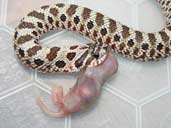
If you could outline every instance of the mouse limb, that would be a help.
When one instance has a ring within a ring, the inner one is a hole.
[[[118,68],[118,64],[116,59],[114,55],[110,52],[109,52],[107,57],[104,62],[99,65],[95,67],[88,67],[82,70],[80,75],[78,78],[76,83],[70,91],[64,96],[63,92],[63,88],[61,86],[55,87],[52,88],[52,100],[54,104],[59,106],[59,108],[58,112],[56,112],[50,111],[39,97],[37,99],[37,103],[42,110],[47,114],[50,116],[55,117],[63,117],[70,114],[84,110],[86,108],[99,96],[101,89],[102,86],[106,80],[108,78],[116,72]]]

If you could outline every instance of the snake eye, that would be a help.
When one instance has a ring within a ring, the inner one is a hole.
[[[99,54],[98,53],[94,53],[93,56],[94,57],[97,59],[99,58]]]

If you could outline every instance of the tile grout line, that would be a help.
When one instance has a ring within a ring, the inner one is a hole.
[[[51,94],[51,92],[47,89],[35,83],[34,86],[49,94]]]
[[[14,30],[12,30],[9,26],[5,25],[4,25],[0,28],[4,31],[5,31],[10,34],[13,35]]]
[[[137,128],[142,128],[142,109],[141,105],[136,108],[137,114],[137,123],[136,121],[137,125]]]
[[[64,128],[68,128],[68,117],[65,117],[65,123]]]
[[[5,91],[1,93],[0,94],[0,98],[7,94],[12,92],[23,87],[29,85],[27,84],[31,84],[31,80],[27,81],[12,88]]]
[[[5,24],[6,25],[3,25],[6,30],[11,31],[9,32],[13,34],[14,33],[14,29],[11,27]]]
[[[115,88],[112,88],[110,84],[106,83],[107,86],[106,87],[119,94],[126,98],[133,103],[137,104],[138,102],[138,101],[129,96],[125,94],[121,91]]]
[[[40,85],[40,86],[49,90],[50,90],[50,87],[47,87],[49,86],[44,83],[36,79],[35,82],[36,83]]]
[[[112,88],[106,84],[108,86],[103,86],[103,90],[104,89],[114,95],[120,98],[130,104],[134,106],[137,106],[136,102],[137,104],[137,102],[133,100],[133,99],[128,96],[127,97],[124,93],[123,95],[122,92],[120,92]]]
[[[155,100],[171,92],[171,90],[170,90],[167,88],[166,88],[161,91],[157,92],[153,95],[145,98],[145,99],[140,102],[140,106],[141,104],[142,106]]]
[[[71,116],[70,115],[66,117],[65,118],[65,128],[71,128]]]
[[[168,86],[156,92],[155,92],[148,96],[140,100],[139,103],[142,104],[145,102],[149,103],[147,102],[150,101],[152,99],[157,99],[158,96],[158,98],[162,96],[166,94],[165,93],[167,94],[170,90],[171,92],[170,78],[170,64],[169,66],[170,62],[168,58],[167,60],[167,72],[166,70],[167,74],[168,78],[167,77],[168,81]],[[162,93],[163,95],[161,95]]]
[[[1,97],[0,96],[0,101],[6,98],[19,92],[27,88],[33,86],[30,84],[26,85],[28,86],[23,86],[23,87],[9,93]]]

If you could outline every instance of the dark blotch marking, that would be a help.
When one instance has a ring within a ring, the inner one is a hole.
[[[119,46],[119,50],[123,50],[125,48],[125,44],[123,43],[122,42]]]
[[[97,37],[97,32],[98,31],[94,30],[93,35],[95,37]]]
[[[159,43],[157,46],[157,50],[160,50],[158,51],[162,50],[163,46],[164,47],[162,43]]]
[[[169,36],[165,33],[167,32],[162,31],[158,33],[160,34],[163,41],[165,42],[169,41]]]
[[[59,11],[55,8],[50,8],[50,12],[53,16],[57,16],[58,12]]]
[[[80,30],[82,33],[84,31],[84,27],[81,23]]]
[[[139,49],[136,47],[135,46],[133,53],[134,55],[138,55]]]
[[[41,34],[42,34],[41,30],[38,30],[38,33]]]
[[[55,64],[58,68],[62,68],[65,67],[66,63],[62,60],[58,60],[58,62],[57,60]]]
[[[67,9],[66,13],[70,16],[74,15],[78,6],[76,5],[69,5],[71,6]]]
[[[60,17],[61,21],[65,22],[66,21],[66,17],[65,14],[62,14]]]
[[[30,65],[32,63],[28,60],[27,59],[25,63],[28,65]]]
[[[105,16],[100,13],[97,13],[96,16],[96,20],[95,20],[98,26],[102,26],[104,23],[103,17]]]
[[[130,39],[127,44],[129,47],[133,47],[134,43],[134,40],[132,39]]]
[[[80,20],[78,16],[77,16],[75,17],[74,18],[74,23],[77,24],[81,21]]]
[[[166,6],[168,6],[169,5],[171,1],[167,1]]]
[[[126,38],[130,36],[129,29],[127,26],[123,25],[122,26],[123,29],[122,34],[123,38]]]
[[[100,38],[99,37],[98,42],[102,43],[102,38]]]
[[[124,54],[126,55],[129,55],[130,53],[128,49],[127,48],[125,52],[124,50]]]
[[[55,27],[59,27],[59,21],[56,21],[55,25],[57,26]]]
[[[135,36],[136,42],[141,43],[143,41],[143,37],[142,32],[138,31],[135,31],[136,37]]]
[[[34,40],[34,43],[37,44],[38,44],[39,41],[38,40]]]
[[[16,31],[14,35],[14,39],[16,39],[18,35],[18,31]]]
[[[39,28],[43,28],[43,24],[41,22],[37,22],[37,24]]]
[[[86,20],[90,17],[91,10],[87,8],[84,8],[82,15],[83,19]]]
[[[21,57],[24,57],[25,55],[24,50],[22,50],[21,47],[18,51]]]
[[[47,23],[46,22],[45,26],[48,31],[49,29],[49,27]]]
[[[38,36],[38,33],[35,31],[33,31],[32,34],[36,36]]]
[[[169,54],[170,50],[169,47],[166,47],[165,49],[165,53],[168,54]]]
[[[120,37],[117,33],[115,36],[114,34],[114,41],[120,41]]]
[[[106,28],[102,28],[100,32],[102,36],[104,36],[108,33],[107,32]]]
[[[30,57],[34,55],[36,55],[37,51],[39,51],[41,48],[41,46],[35,46],[31,48],[30,47],[27,51],[29,57],[30,55]]]
[[[65,25],[63,24],[62,23],[62,28],[65,29],[66,29]]]
[[[49,16],[48,17],[48,21],[51,25],[54,21],[53,18]]]
[[[76,31],[77,30],[75,26],[71,29],[74,31]]]
[[[60,3],[55,5],[58,7],[64,7],[64,4]]]
[[[144,61],[145,60],[146,54],[146,52],[144,52],[140,55],[140,59],[141,57]]]
[[[19,37],[17,41],[18,44],[22,44],[33,39],[33,37],[32,36],[27,34],[27,35]]]
[[[68,21],[68,28],[70,28],[72,26],[71,21]]]
[[[111,38],[109,37],[107,37],[106,42],[108,44],[112,43],[111,42]]]
[[[150,33],[148,34],[149,40],[151,43],[152,44],[154,44],[156,41],[155,35],[152,33]]]
[[[110,33],[111,33],[115,32],[117,28],[116,23],[117,22],[111,19],[109,19],[109,29]]]
[[[116,48],[116,44],[114,42],[111,46],[114,51]]]
[[[155,51],[156,50],[152,49],[150,51],[150,57],[153,57],[155,53]]]
[[[75,52],[72,52],[68,53],[66,57],[68,58],[68,60],[72,61],[73,59],[76,55],[76,53]]]
[[[93,21],[89,21],[87,24],[87,28],[90,29],[92,29],[94,26]]]
[[[25,22],[24,21],[20,23],[18,27],[19,29],[26,28],[35,28],[34,24],[33,23]]]
[[[36,11],[33,11],[29,13],[28,16],[32,16],[39,19],[44,20],[45,18],[44,14],[42,13],[40,13]]]
[[[35,59],[34,62],[37,66],[41,66],[44,62],[43,60],[39,59]]]
[[[49,5],[45,5],[41,7],[41,9],[45,9],[49,8]]]
[[[49,55],[48,53],[46,58],[50,61],[52,61],[55,57],[56,59],[57,53],[60,49],[59,47],[58,47],[52,47],[50,50]]]
[[[77,48],[78,46],[76,44],[75,46],[71,46],[70,49],[71,50],[73,50]]]
[[[142,44],[142,49],[144,50],[148,50],[149,46],[147,43],[143,43],[145,44]]]
[[[85,52],[84,53],[79,59],[75,61],[75,65],[78,69],[81,65],[82,66],[83,63],[88,54],[88,50]]]

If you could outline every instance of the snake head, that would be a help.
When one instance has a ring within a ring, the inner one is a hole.
[[[109,47],[103,46],[101,44],[97,43],[93,44],[90,44],[89,51],[89,58],[87,62],[90,62],[88,63],[87,64],[88,67],[93,67],[98,65],[102,63],[106,58],[109,51]]]

